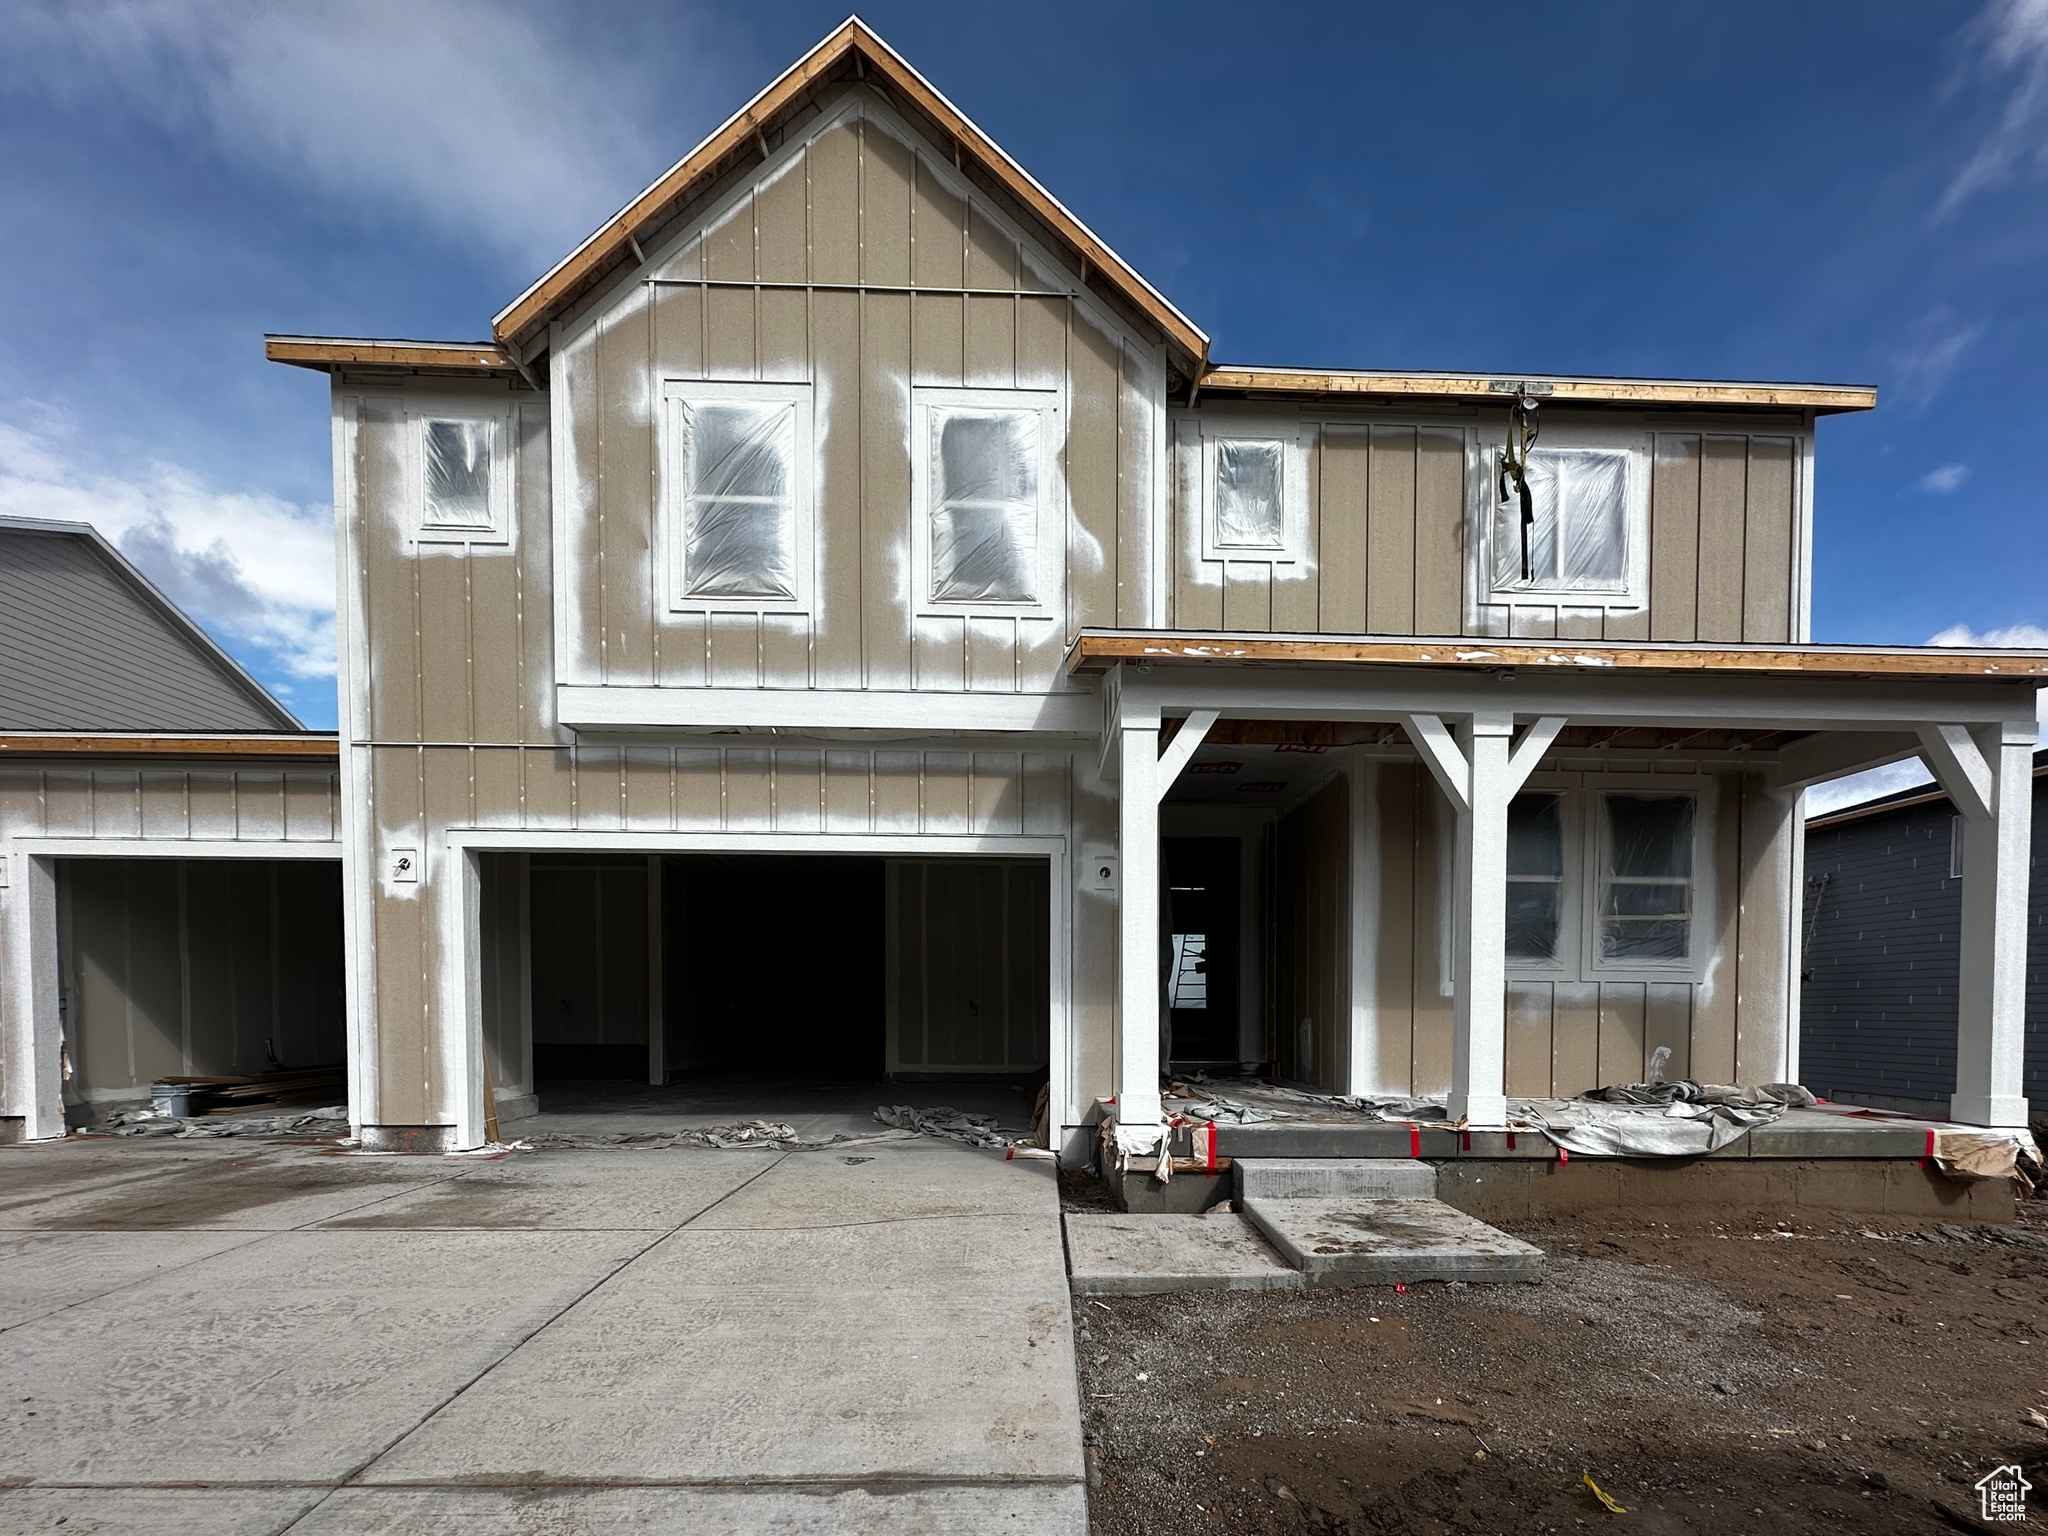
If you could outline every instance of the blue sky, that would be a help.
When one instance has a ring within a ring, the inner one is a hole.
[[[1823,423],[1817,486],[1816,639],[1921,643],[1943,633],[2048,641],[2041,488],[2048,445],[2048,4],[1717,4],[1037,6],[873,4],[867,20],[1212,335],[1219,361],[1878,383],[1878,411]],[[1,279],[16,298],[0,328],[0,512],[96,520],[312,725],[332,725],[332,551],[325,379],[262,362],[263,331],[473,339],[502,304],[844,16],[836,5],[488,5],[462,0],[273,5],[227,0],[126,4],[0,0]]]

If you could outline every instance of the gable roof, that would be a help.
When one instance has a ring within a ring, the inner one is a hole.
[[[1209,338],[855,15],[845,21],[497,316],[492,331],[498,345],[517,358],[553,317],[621,268],[639,263],[635,243],[741,160],[768,159],[767,135],[823,86],[851,78],[882,82],[955,141],[964,162],[971,160],[1039,220],[1084,263],[1084,282],[1102,285],[1153,322],[1180,357],[1181,370],[1193,377],[1207,361]]]
[[[303,732],[301,724],[91,526],[71,522],[0,518],[0,711],[0,732]]]

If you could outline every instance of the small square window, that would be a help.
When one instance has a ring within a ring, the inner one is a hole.
[[[1498,592],[1617,593],[1627,591],[1629,575],[1629,454],[1620,450],[1538,449],[1531,453],[1527,475],[1534,515],[1525,532],[1517,495],[1496,507],[1493,528],[1493,586]]]
[[[449,409],[445,404],[440,411],[409,410],[406,476],[412,516],[411,536],[417,544],[509,545],[511,522],[511,411]]]
[[[1040,423],[1038,411],[934,407],[931,422],[930,598],[944,602],[1030,603],[1037,601]]]
[[[424,422],[425,478],[424,519],[429,526],[488,530],[492,525],[490,501],[492,448],[494,421],[433,419]]]
[[[1282,496],[1284,446],[1276,441],[1219,441],[1216,446],[1216,478],[1217,540],[1224,546],[1273,550],[1284,548],[1285,532]]]
[[[690,597],[792,599],[797,595],[795,498],[796,410],[791,403],[726,400],[688,403],[684,409],[686,473],[683,592]]]

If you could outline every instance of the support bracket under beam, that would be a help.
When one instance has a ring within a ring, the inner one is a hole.
[[[1928,767],[1967,821],[1987,821],[1995,812],[1992,768],[1968,729],[1959,725],[1922,725],[1918,731],[1922,756]]]
[[[1545,716],[1534,721],[1523,729],[1513,742],[1507,764],[1507,792],[1510,797],[1524,785],[1542,757],[1548,752],[1567,723],[1567,716]]]
[[[1163,800],[1219,718],[1218,710],[1196,710],[1188,715],[1171,741],[1160,750],[1155,787],[1158,797]]]
[[[1470,810],[1470,763],[1439,715],[1430,714],[1411,714],[1403,717],[1404,729],[1439,786],[1458,811]]]

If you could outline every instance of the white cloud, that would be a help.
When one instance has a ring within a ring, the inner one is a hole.
[[[1986,329],[1981,322],[1964,322],[1945,306],[1939,306],[1912,325],[1904,345],[1894,354],[1895,388],[1902,403],[1914,407],[1926,406],[1953,378],[1970,350]]]
[[[1920,478],[1918,485],[1921,490],[1930,494],[1945,495],[1953,493],[1968,479],[1970,472],[1969,466],[1962,463],[1950,463],[1936,468]]]
[[[394,207],[461,239],[483,238],[519,258],[552,262],[610,214],[674,157],[658,155],[645,128],[654,83],[639,60],[594,52],[586,34],[555,36],[552,29],[577,27],[581,13],[468,0],[354,0],[338,5],[276,5],[257,0],[30,0],[10,7],[0,80],[85,110],[137,115],[165,130],[199,138],[221,157],[337,200]],[[663,81],[670,102],[691,83]],[[664,26],[689,28],[691,18],[670,16]]]
[[[79,461],[62,423],[45,415],[40,429],[0,424],[0,515],[90,523],[231,651],[261,648],[293,676],[322,680],[336,674],[332,511],[324,505],[300,506],[265,494],[217,490],[178,466],[156,462],[134,476],[105,473]]]
[[[1825,783],[1807,791],[1806,814],[1811,818],[1934,781],[1922,761],[1918,757]],[[1955,624],[1930,637],[1926,644],[1943,647],[1998,648],[2048,648],[2048,628],[2030,624],[2019,624],[1978,632],[1963,624]],[[2037,718],[2041,723],[2041,736],[2048,739],[2048,689],[2037,695]]]
[[[2029,162],[2037,169],[2048,161],[2048,0],[1992,0],[1970,25],[1967,35],[1975,54],[1973,76],[1983,79],[2016,75],[1994,127],[1950,182],[1936,210],[1936,219],[1946,216],[1975,193],[2010,180],[2016,167]]]

